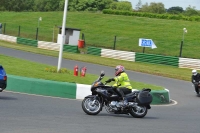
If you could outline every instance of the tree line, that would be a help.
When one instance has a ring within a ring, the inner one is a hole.
[[[38,12],[55,11],[62,11],[64,10],[64,6],[65,0],[0,0],[0,11],[14,11],[18,12],[25,11],[34,11]],[[132,7],[131,3],[126,1],[118,2],[118,0],[68,0],[68,10],[73,11],[101,11],[104,9],[108,9],[112,7],[113,9],[122,10],[131,10],[132,8]]]
[[[131,3],[127,1],[117,0],[68,0],[68,10],[71,11],[101,11],[105,9],[120,10],[130,11],[143,12],[156,13],[161,14],[165,13],[174,14],[185,14],[183,15],[189,16],[200,15],[200,11],[196,10],[195,7],[188,6],[184,11],[182,7],[176,6],[178,7],[171,7],[168,9],[166,9],[163,3],[159,2],[158,3],[154,2],[142,4],[142,0],[139,0],[134,10]],[[62,11],[64,10],[64,6],[65,0],[0,0],[0,11],[13,11],[17,12],[28,11],[42,12],[53,11]]]
[[[136,3],[135,11],[140,12],[156,13],[161,14],[165,13],[174,14],[178,14],[176,15],[182,14],[186,16],[200,16],[200,11],[196,10],[195,6],[193,7],[189,5],[188,6],[185,11],[182,7],[177,6],[168,8],[167,10],[164,5],[164,4],[160,2],[156,3],[157,2],[151,2],[149,5],[148,3],[142,4],[142,0],[139,0],[137,4]]]

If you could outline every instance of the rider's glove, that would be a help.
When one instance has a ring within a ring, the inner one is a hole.
[[[114,78],[112,78],[108,79],[107,81],[104,82],[109,83],[112,81],[115,81]]]

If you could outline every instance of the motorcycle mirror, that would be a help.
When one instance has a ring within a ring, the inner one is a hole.
[[[106,74],[105,73],[102,69],[100,76],[102,77]]]

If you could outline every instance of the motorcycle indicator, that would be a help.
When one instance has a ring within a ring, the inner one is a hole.
[[[92,86],[97,87],[99,84],[99,82],[97,82]]]

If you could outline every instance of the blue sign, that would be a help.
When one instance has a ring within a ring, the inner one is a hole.
[[[152,45],[151,40],[148,40],[142,39],[142,43],[141,46],[146,47],[151,47]]]
[[[151,40],[153,39],[148,39],[140,38],[139,41],[139,46],[144,47],[151,47],[153,50],[153,48],[157,48],[153,41]]]

